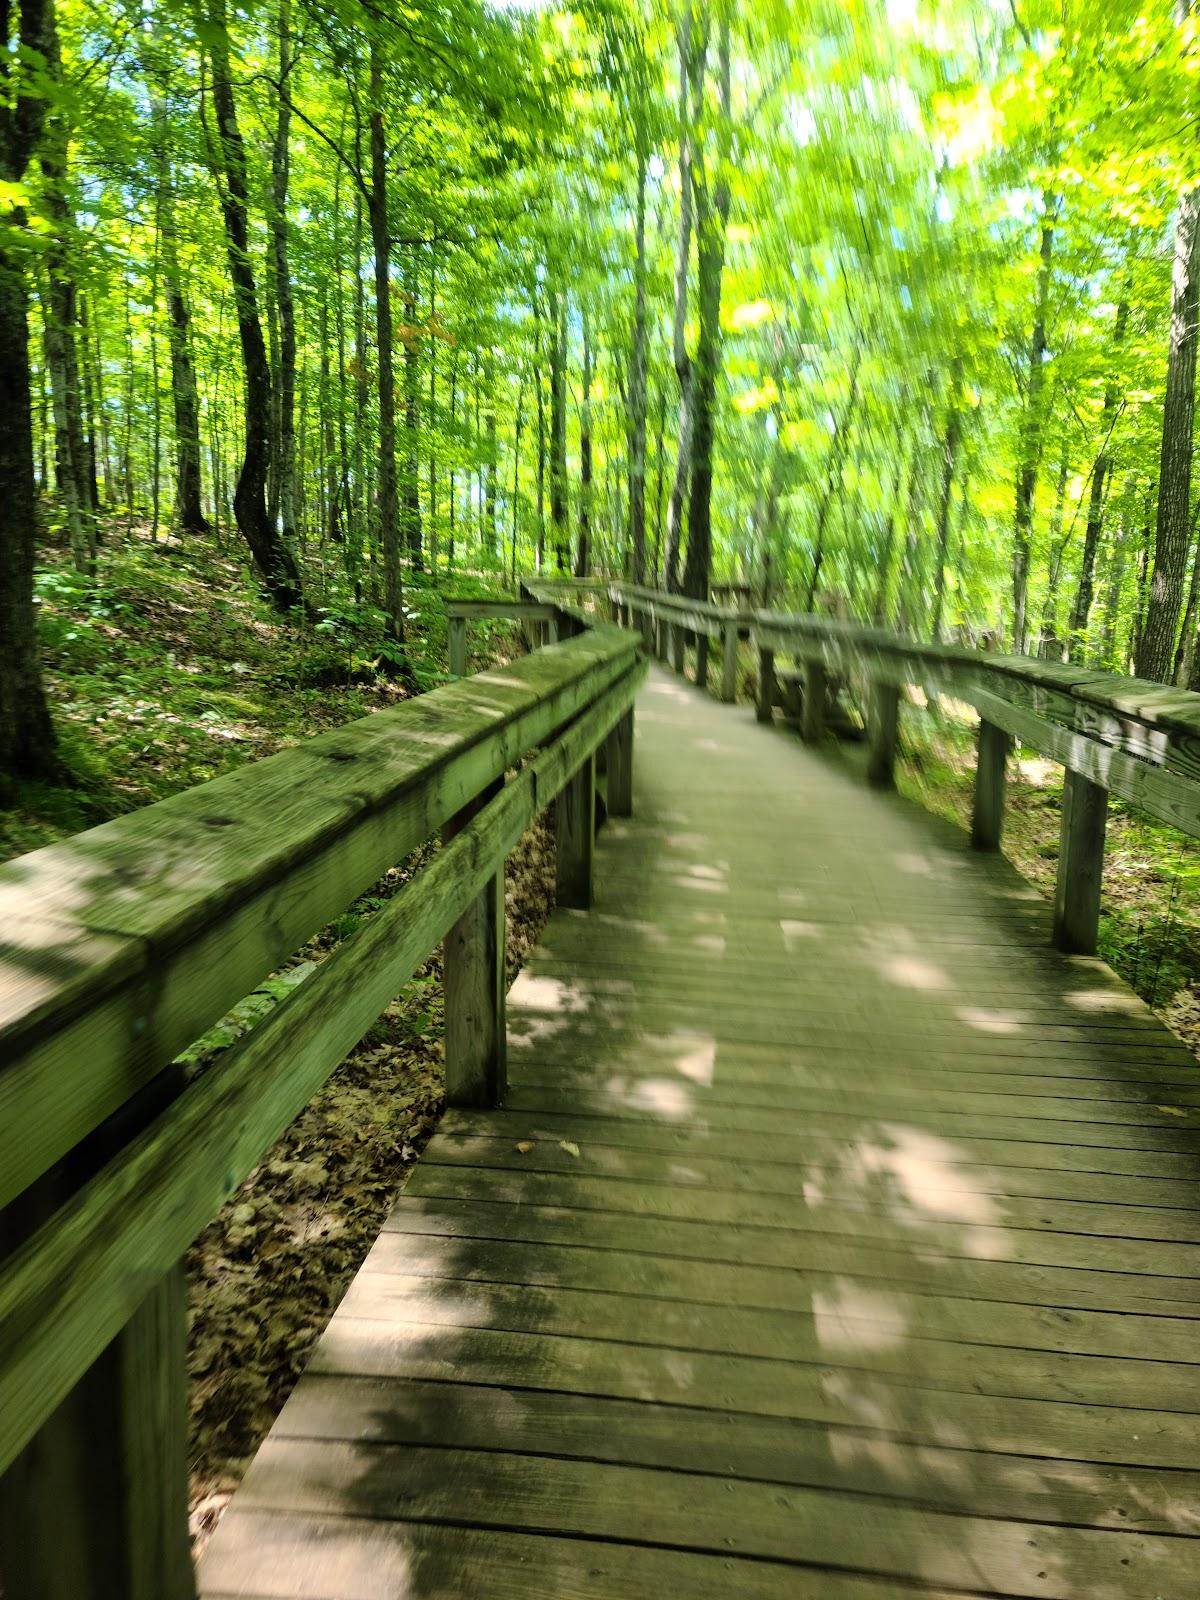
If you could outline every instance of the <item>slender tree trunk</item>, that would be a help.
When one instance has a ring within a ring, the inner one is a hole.
[[[49,288],[43,299],[44,357],[49,378],[55,442],[56,490],[66,522],[73,564],[78,572],[89,575],[94,569],[84,510],[80,498],[80,477],[73,448],[73,433],[70,417],[75,400],[68,372],[66,333],[74,292],[69,280],[59,279],[57,286],[52,276]]]
[[[536,570],[539,575],[544,569],[546,535],[545,512],[546,462],[547,451],[544,382],[544,374],[540,363],[541,351],[541,329],[539,325],[538,345],[539,361],[534,373],[537,411],[537,527]]]
[[[557,570],[561,573],[568,571],[567,554],[569,544],[566,452],[567,419],[566,410],[566,306],[556,291],[551,296],[551,309],[554,320],[554,327],[551,357],[551,457],[550,461],[551,517]]]
[[[845,465],[858,397],[858,384],[862,355],[861,346],[856,341],[850,375],[850,385],[845,409],[841,418],[836,425],[830,448],[826,481],[819,506],[805,606],[807,613],[814,610],[825,553],[825,539],[829,516],[841,489]]]
[[[431,574],[436,576],[439,554],[438,490],[437,477],[437,372],[438,330],[436,325],[437,307],[437,264],[435,250],[430,251],[430,320],[428,344],[429,358],[429,481],[428,530],[429,560]]]
[[[243,460],[234,494],[234,516],[277,607],[285,612],[302,603],[301,583],[295,560],[267,514],[266,489],[269,464],[269,431],[272,408],[271,379],[260,319],[249,242],[247,161],[237,118],[231,71],[225,0],[209,0],[208,32],[220,175],[220,197],[243,364],[245,415]]]
[[[704,151],[694,152],[692,172],[697,236],[698,341],[692,379],[693,432],[688,511],[688,543],[682,589],[690,597],[708,602],[711,573],[712,542],[711,509],[717,383],[720,376],[722,357],[720,314],[727,223],[731,199],[725,160],[732,111],[731,96],[730,24],[726,13],[719,24],[717,72],[720,98],[719,152],[715,180],[709,177]]]
[[[1114,375],[1107,383],[1101,419],[1102,443],[1094,462],[1089,495],[1088,515],[1078,585],[1070,621],[1069,653],[1073,654],[1085,642],[1095,587],[1095,564],[1102,531],[1104,506],[1112,464],[1109,445],[1119,402],[1118,384]],[[1123,343],[1128,317],[1128,301],[1122,300],[1118,307],[1114,335],[1114,348]]]
[[[1034,507],[1042,436],[1042,396],[1044,388],[1047,341],[1046,327],[1050,293],[1053,247],[1058,204],[1053,196],[1045,195],[1034,320],[1029,349],[1028,373],[1019,447],[1013,546],[1013,637],[1015,653],[1022,654],[1026,648],[1028,591]]]
[[[0,793],[20,779],[56,779],[61,773],[44,689],[37,635],[33,584],[37,511],[26,275],[25,215],[11,200],[12,188],[0,198],[0,437],[0,671]],[[0,180],[14,187],[23,182],[44,123],[46,100],[41,94],[16,93],[0,104]],[[57,48],[52,0],[22,0],[14,28],[24,49],[56,62]]]
[[[1047,563],[1046,590],[1043,605],[1037,653],[1042,659],[1063,659],[1063,648],[1059,623],[1059,599],[1063,561],[1071,530],[1062,531],[1071,454],[1065,434],[1062,445],[1053,512],[1051,517]]]
[[[449,470],[448,501],[447,562],[447,570],[452,571],[454,567],[457,488],[457,472],[452,464]],[[450,387],[449,428],[451,439],[455,437],[457,417],[457,385],[459,352],[457,346],[451,366]],[[452,455],[451,462],[456,458]]]
[[[1196,628],[1197,610],[1200,599],[1200,539],[1195,544],[1188,595],[1176,656],[1174,671],[1174,683],[1180,687],[1191,687],[1197,646]],[[1200,502],[1196,503],[1191,516],[1190,537],[1195,538],[1197,520],[1200,516]]]
[[[1138,676],[1162,683],[1171,681],[1188,548],[1196,365],[1197,316],[1200,309],[1200,187],[1193,187],[1181,198],[1176,228],[1168,357],[1159,468],[1159,484],[1153,569],[1145,626],[1140,637],[1136,669]]]
[[[896,538],[898,522],[897,509],[903,478],[905,462],[905,452],[902,447],[896,455],[885,523],[881,554],[874,598],[871,610],[871,620],[875,626],[884,626],[887,616],[887,602],[895,556]]]
[[[655,459],[656,482],[655,495],[655,524],[654,547],[649,576],[653,587],[657,588],[663,585],[664,581],[662,565],[664,532],[666,524],[665,429],[667,404],[666,387],[660,388],[656,430]]]
[[[388,215],[387,166],[383,98],[383,63],[379,44],[373,37],[370,48],[371,117],[370,121],[371,173],[369,214],[374,254],[379,426],[378,515],[384,570],[385,608],[394,637],[400,641],[404,636],[401,549],[398,512],[393,319],[390,290],[390,231]]]
[[[685,0],[678,36],[680,84],[679,117],[680,222],[675,271],[672,353],[680,394],[679,428],[675,475],[669,503],[664,570],[664,585],[670,593],[677,590],[685,498],[691,473],[693,426],[692,403],[693,368],[686,344],[688,286],[695,187],[692,174],[696,125],[702,100],[707,50],[707,34],[702,31],[697,42],[690,0]]]
[[[279,520],[284,540],[292,540],[296,526],[295,489],[296,462],[295,409],[297,350],[293,293],[290,272],[287,210],[290,173],[290,86],[288,82],[292,66],[291,27],[291,0],[278,0],[278,80],[284,91],[277,96],[275,137],[272,152],[271,211],[270,223],[275,294],[279,333],[277,402],[277,456],[275,476]]]
[[[404,286],[404,358],[405,442],[402,494],[402,542],[407,549],[412,567],[418,570],[423,566],[423,546],[419,486],[419,365],[420,355],[416,322],[416,267],[413,252],[410,248],[405,263]]]
[[[510,581],[515,588],[517,565],[518,519],[520,475],[520,448],[524,417],[525,373],[522,373],[519,387],[515,420],[513,461],[511,520]]]
[[[647,269],[646,234],[646,193],[649,156],[646,139],[646,106],[640,101],[635,111],[636,123],[635,149],[638,168],[635,213],[635,302],[629,386],[629,544],[631,549],[633,582],[638,586],[645,584],[646,546],[645,490],[647,427],[647,322],[646,301]]]
[[[946,421],[942,445],[942,475],[937,524],[937,547],[932,617],[930,637],[935,644],[941,641],[951,521],[951,500],[961,433],[961,415],[959,391],[961,376],[961,358],[955,357],[951,368]]]
[[[586,306],[582,311],[582,395],[580,411],[580,474],[579,523],[574,572],[575,577],[586,577],[590,573],[592,509],[593,460],[592,420],[591,411],[592,355]]]
[[[80,359],[85,489],[87,502],[93,514],[98,513],[101,503],[98,470],[97,435],[97,377],[90,328],[90,297],[80,293],[77,301]]]
[[[203,534],[209,527],[202,508],[200,406],[190,340],[190,316],[179,262],[173,173],[168,148],[169,128],[165,104],[160,101],[155,110],[160,140],[157,206],[158,233],[167,313],[167,337],[171,371],[175,458],[175,499],[173,517],[175,527],[184,533]]]

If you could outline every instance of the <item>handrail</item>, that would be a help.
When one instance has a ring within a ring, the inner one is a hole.
[[[648,643],[656,633],[656,652],[682,672],[688,634],[697,645],[697,683],[706,683],[709,640],[722,640],[724,659],[720,697],[734,699],[738,639],[749,638],[757,656],[757,710],[760,721],[770,721],[780,692],[775,657],[785,654],[800,663],[800,684],[786,682],[785,696],[799,715],[802,735],[811,742],[822,737],[827,679],[832,672],[867,685],[868,776],[881,786],[892,783],[901,693],[914,687],[975,708],[981,718],[972,837],[979,848],[998,848],[1001,836],[1006,752],[1012,736],[1067,768],[1054,937],[1062,948],[1091,954],[1096,948],[1106,805],[1109,792],[1183,832],[1200,838],[1200,694],[1080,667],[953,646],[922,644],[892,633],[825,617],[725,607],[615,582],[608,593],[618,619],[639,619]]]
[[[638,639],[606,624],[334,731],[0,868],[0,1206],[23,1196],[44,1219],[0,1264],[0,1474],[15,1459],[76,1385],[93,1381],[101,1356],[132,1327],[198,1233],[445,935],[446,1098],[460,1104],[494,1103],[504,1082],[504,858],[541,810],[557,797],[560,900],[589,903],[597,750],[607,751],[609,812],[629,814],[633,701],[646,669]],[[175,1056],[383,873],[441,830],[444,842],[429,864],[253,1029],[186,1088],[168,1069]],[[128,1404],[145,1410],[131,1435],[182,1424],[159,1405],[158,1370],[131,1384]],[[82,1147],[92,1152],[83,1186],[57,1163]],[[162,1086],[154,1106],[138,1105],[138,1096]]]

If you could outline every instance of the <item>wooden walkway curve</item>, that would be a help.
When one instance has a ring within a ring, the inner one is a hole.
[[[510,1093],[502,1111],[449,1112],[214,1538],[200,1570],[204,1600],[662,1600],[887,1600],[910,1595],[1189,1600],[1200,1593],[1200,1085],[1193,1060],[1103,964],[1048,949],[1049,908],[1001,858],[972,854],[963,836],[860,781],[853,753],[816,752],[654,669],[638,706],[635,815],[601,832],[592,912],[559,912],[510,998]]]

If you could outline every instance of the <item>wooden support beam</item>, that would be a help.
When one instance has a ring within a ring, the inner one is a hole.
[[[1053,941],[1056,947],[1068,953],[1090,955],[1097,950],[1108,796],[1108,790],[1073,771],[1064,773],[1060,850],[1055,895]]]
[[[685,672],[685,654],[687,638],[687,631],[681,623],[675,623],[672,629],[671,665],[675,672],[681,675]]]
[[[466,618],[461,616],[450,616],[448,620],[448,641],[449,669],[452,675],[459,678],[467,676],[467,653]]]
[[[186,1357],[186,1284],[181,1264],[150,1292],[129,1321],[0,1479],[0,1542],[5,1600],[191,1600],[195,1594],[188,1526],[188,1411]]]
[[[759,723],[770,723],[773,718],[773,709],[776,696],[776,684],[774,668],[774,649],[760,647],[758,651],[758,679],[756,716]]]
[[[804,679],[801,730],[802,737],[806,742],[816,744],[823,738],[825,725],[825,706],[827,690],[827,671],[823,661],[812,659],[804,662]]]
[[[556,806],[556,896],[558,905],[571,909],[591,909],[595,826],[595,759],[593,755],[588,757],[559,793]]]
[[[506,1011],[504,859],[497,870],[446,933],[443,952],[445,1080],[448,1105],[490,1107],[501,1103],[506,1087]],[[442,832],[448,843],[503,786],[502,780],[489,786],[476,800],[462,810]]]
[[[977,755],[971,828],[971,842],[976,849],[994,851],[1000,848],[1002,834],[1006,783],[1006,765],[1011,739],[1007,732],[985,719],[981,719],[978,732]]]
[[[607,803],[609,816],[627,817],[632,814],[632,792],[634,713],[631,708],[614,726],[606,741],[607,765]]]
[[[871,684],[868,723],[868,753],[867,776],[869,782],[877,787],[890,788],[894,786],[894,767],[899,727],[899,687],[894,684],[875,681]]]
[[[733,621],[725,621],[722,631],[722,670],[720,700],[729,704],[735,701],[739,635],[738,624]]]
[[[709,657],[709,636],[702,632],[696,635],[696,671],[695,680],[697,687],[706,688],[708,681]]]

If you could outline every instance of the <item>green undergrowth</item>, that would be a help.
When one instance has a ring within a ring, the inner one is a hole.
[[[64,771],[64,782],[21,784],[0,808],[0,859],[18,855],[235,768],[326,729],[404,699],[381,609],[334,594],[308,616],[285,622],[269,607],[238,551],[209,537],[164,545],[136,536],[102,546],[98,576],[92,581],[71,570],[61,550],[46,550],[36,578],[40,632],[49,694]],[[422,573],[408,573],[405,588],[409,657],[416,684],[424,691],[448,680],[443,594],[494,596],[506,587],[494,578],[455,574],[435,585]],[[509,624],[479,622],[469,632],[475,661],[502,656],[511,638]]]
[[[1200,843],[1135,811],[1114,796],[1110,802],[1100,930],[1100,953],[1152,1007],[1162,1010],[1191,1006],[1191,992],[1200,984]],[[899,790],[928,809],[964,827],[969,821],[974,775],[974,730],[945,712],[930,712],[906,717],[904,748],[896,770]],[[1022,873],[1048,896],[1052,895],[1058,857],[1063,770],[1031,749],[1018,747],[1009,762],[1003,850]]]

